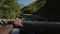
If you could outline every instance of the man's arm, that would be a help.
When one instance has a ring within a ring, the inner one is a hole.
[[[13,29],[13,25],[7,25],[4,27],[0,27],[0,34],[9,34],[12,29]]]

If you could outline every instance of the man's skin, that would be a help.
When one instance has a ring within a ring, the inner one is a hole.
[[[0,30],[0,34],[9,34],[9,32],[13,29],[13,25],[6,25],[5,27],[1,27]]]
[[[13,25],[6,25],[6,26],[2,28],[1,26],[0,30],[0,34],[9,34],[12,29],[13,29]],[[21,23],[22,20],[20,19],[14,19],[14,24],[15,22],[16,26],[22,26],[23,27],[23,25]]]

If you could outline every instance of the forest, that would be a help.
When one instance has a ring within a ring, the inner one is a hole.
[[[6,19],[10,18],[8,19],[14,18],[21,13],[23,12],[20,10],[20,4],[17,3],[17,0],[0,0],[0,18],[2,19]]]
[[[59,14],[60,8],[60,3],[59,5],[60,1],[58,0],[36,0],[36,1],[32,3],[27,6],[23,6],[25,7],[21,8],[22,5],[18,3],[17,4],[17,0],[0,0],[0,18],[6,18],[4,19],[8,18],[12,19],[10,18],[15,18],[15,17],[20,15],[21,14],[27,14],[38,15],[44,17],[46,17],[49,21],[53,20],[54,21],[59,21],[60,19],[60,15],[59,17],[60,12]]]
[[[21,7],[22,5],[18,3],[17,4],[17,0],[0,0],[0,18],[7,19],[11,18],[9,19],[14,18],[17,16],[18,16],[23,13],[26,13],[32,14],[32,13],[37,11],[40,7],[44,6],[45,2],[45,0],[39,0],[41,1],[38,0],[30,4],[29,5],[22,8]],[[34,6],[34,7],[33,8],[33,6]],[[26,9],[28,10],[25,10]],[[28,12],[26,12],[26,11],[27,11]]]

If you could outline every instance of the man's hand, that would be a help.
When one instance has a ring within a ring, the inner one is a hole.
[[[14,18],[14,23],[18,26],[19,26],[23,27],[22,23],[22,19],[16,18],[15,20]]]

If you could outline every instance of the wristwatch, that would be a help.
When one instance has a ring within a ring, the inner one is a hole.
[[[14,21],[8,21],[7,25],[8,24],[9,25],[13,25],[13,29],[14,28],[16,27]]]

